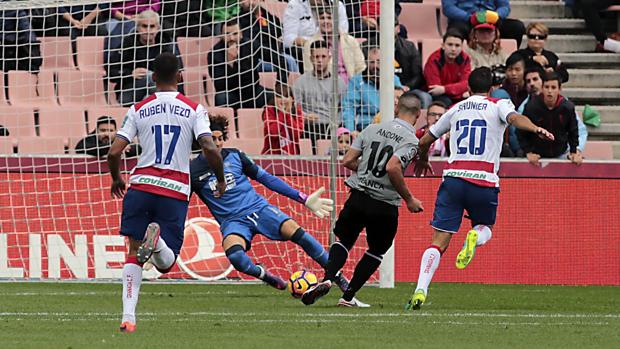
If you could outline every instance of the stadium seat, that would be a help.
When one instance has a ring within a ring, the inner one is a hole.
[[[262,151],[264,143],[264,139],[260,138],[241,138],[237,139],[233,139],[228,142],[227,147],[236,148],[241,150],[249,155],[260,155]]]
[[[206,95],[207,105],[211,106],[215,106],[215,96],[216,92],[213,80],[211,78],[208,73],[207,73],[205,77]]]
[[[262,2],[261,6],[267,11],[273,15],[277,17],[282,21],[283,19],[285,10],[287,6],[287,2],[283,2],[276,0],[266,0]]]
[[[12,105],[17,106],[24,106],[36,108],[54,106],[58,106],[57,100],[55,95],[54,78],[54,73],[51,71],[40,71],[39,74],[32,74],[26,71],[10,71],[8,74],[8,84],[9,100]]]
[[[65,152],[66,140],[62,137],[58,137],[52,136],[50,137],[19,137],[17,146],[18,148],[18,153],[23,154],[64,154]]]
[[[89,107],[87,110],[87,115],[88,125],[90,126],[89,130],[93,130],[95,127],[97,119],[102,116],[109,116],[113,118],[117,123],[117,129],[121,127],[125,116],[127,112],[128,108],[122,107]]]
[[[613,150],[613,146],[611,142],[607,141],[588,141],[586,144],[583,155],[585,159],[594,160],[610,160],[614,158]]]
[[[62,106],[78,106],[103,105],[107,104],[104,87],[103,76],[101,72],[97,71],[57,71],[58,85],[58,95],[59,101]]]
[[[14,145],[12,139],[11,139],[7,137],[0,137],[0,154],[13,154],[14,152]]]
[[[509,56],[518,49],[516,40],[514,39],[501,39],[501,47],[503,52],[508,56]]]
[[[417,3],[401,3],[402,10],[399,17],[399,22],[406,27],[409,37],[409,41],[418,42],[424,39],[439,38],[438,25],[437,26],[438,8],[437,4]]]
[[[21,137],[36,136],[35,122],[34,113],[32,108],[12,106],[0,106],[0,124],[7,128],[10,134],[9,137],[12,138]]]
[[[83,111],[81,108],[59,107],[54,108],[41,108],[39,111],[39,134],[43,137],[62,137],[66,138],[71,137],[82,137],[86,135],[88,131]]]
[[[317,140],[317,156],[325,156],[329,154],[329,151],[331,147],[331,140],[329,139],[319,139],[321,140]]]
[[[300,139],[299,143],[300,147],[300,155],[305,156],[313,156],[312,143],[310,139]]]
[[[220,40],[220,36],[212,36],[208,37],[199,38],[193,37],[178,37],[177,42],[183,63],[184,69],[192,69],[196,68],[206,72],[208,68],[208,63],[207,61],[208,53],[216,43]]]
[[[273,72],[261,72],[259,73],[260,79],[260,84],[264,87],[272,90],[275,88],[277,77],[277,73]]]
[[[214,115],[218,114],[226,116],[229,122],[229,126],[228,133],[229,139],[233,139],[238,138],[237,132],[237,128],[235,124],[234,110],[232,108],[222,107],[207,107],[207,112],[208,110],[209,115]]]
[[[39,39],[41,43],[40,46],[42,61],[41,70],[51,70],[55,71],[62,70],[73,70],[76,68],[74,63],[72,50],[71,39],[70,37],[62,37],[40,37]]]
[[[428,60],[428,59],[432,53],[441,47],[442,43],[442,38],[437,38],[439,39],[426,39],[422,40],[422,62],[423,66],[425,66]]]
[[[205,76],[202,70],[195,68],[191,68],[193,69],[188,69],[182,72],[183,77],[184,91],[186,96],[192,100],[205,106],[206,106]]]
[[[238,123],[237,121],[239,138],[242,139],[258,138],[262,139],[264,135],[263,132],[263,122],[262,118],[263,108],[258,108],[256,109],[238,109]]]
[[[0,106],[7,105],[8,105],[8,102],[5,93],[5,77],[3,73],[1,74],[0,75]]]
[[[76,41],[77,55],[77,60],[78,68],[82,71],[88,70],[105,72],[104,65],[104,43],[105,37],[101,36],[90,37],[78,37]]]

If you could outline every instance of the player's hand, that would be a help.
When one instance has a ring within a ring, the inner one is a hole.
[[[423,206],[421,201],[414,197],[410,197],[412,198],[406,202],[407,208],[411,213],[416,213],[423,212],[424,210]]]
[[[316,191],[309,195],[304,205],[308,208],[316,215],[320,218],[323,218],[329,214],[329,212],[333,211],[333,200],[321,197],[322,193],[326,190],[323,186]]]
[[[111,191],[112,197],[119,198],[123,198],[123,197],[125,193],[126,186],[125,182],[121,179],[117,179],[119,180],[113,180],[112,184],[111,185]]]
[[[225,181],[223,182],[218,181],[216,185],[216,191],[214,192],[214,196],[215,198],[219,198],[223,196],[225,192],[227,187],[227,183]]]
[[[541,157],[539,154],[533,153],[529,152],[531,153],[527,153],[526,156],[529,162],[533,165],[540,167],[540,165],[541,165],[539,161]]]
[[[433,174],[434,174],[434,172],[431,165],[427,159],[426,160],[422,159],[417,159],[414,165],[414,173],[416,177],[422,177],[428,174],[428,173]]]
[[[580,151],[575,152],[577,153],[571,153],[568,155],[568,159],[573,163],[577,165],[581,165],[583,161],[583,157]]]
[[[540,137],[538,138],[545,139],[551,141],[552,141],[555,139],[553,134],[545,129],[540,127],[538,127],[535,133]]]

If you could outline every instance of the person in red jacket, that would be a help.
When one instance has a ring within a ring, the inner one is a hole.
[[[301,107],[295,104],[291,89],[285,84],[278,82],[275,87],[275,94],[273,102],[266,106],[263,112],[262,118],[264,122],[264,134],[265,136],[262,154],[283,154],[296,155],[300,154],[299,140],[304,131],[304,122]]]
[[[424,70],[424,76],[426,80],[428,88],[428,92],[432,95],[434,102],[438,100],[449,106],[460,101],[467,96],[468,87],[467,83],[471,70],[471,64],[470,57],[463,50],[463,38],[459,31],[450,28],[443,37],[443,43],[441,48],[431,54],[426,63]]]

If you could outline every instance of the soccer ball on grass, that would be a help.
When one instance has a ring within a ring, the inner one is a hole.
[[[304,270],[293,273],[288,281],[288,290],[294,298],[299,298],[310,288],[318,284],[318,278],[314,273]]]

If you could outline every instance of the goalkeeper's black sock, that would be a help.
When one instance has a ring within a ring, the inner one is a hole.
[[[339,242],[335,242],[330,248],[329,254],[329,258],[325,270],[325,275],[323,281],[329,280],[333,282],[335,279],[337,274],[344,265],[348,257],[348,250],[343,244]]]
[[[370,277],[377,269],[381,263],[382,259],[382,256],[378,256],[371,254],[367,250],[362,259],[358,263],[355,269],[353,277],[350,282],[348,289],[344,292],[343,297],[346,301],[351,301],[355,295],[358,290],[367,282]]]

